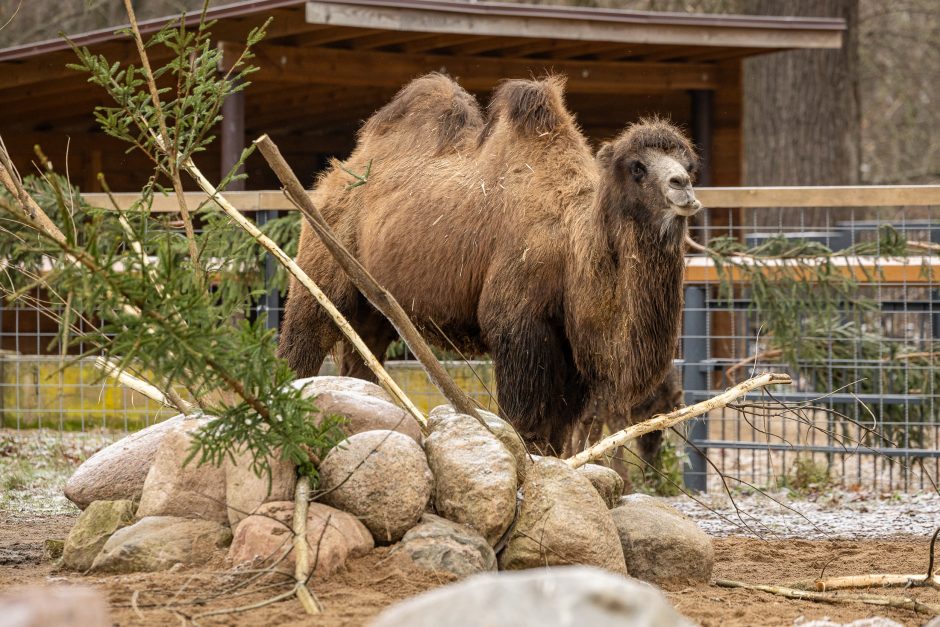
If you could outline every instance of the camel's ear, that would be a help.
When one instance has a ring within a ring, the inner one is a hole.
[[[599,149],[596,154],[596,158],[598,162],[606,165],[610,164],[613,157],[613,148],[611,142],[605,142]]]

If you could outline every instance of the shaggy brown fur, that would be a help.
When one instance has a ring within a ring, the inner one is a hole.
[[[474,98],[446,76],[432,74],[413,81],[362,127],[357,148],[344,166],[360,173],[372,161],[369,183],[347,190],[352,177],[335,166],[318,179],[313,198],[344,243],[397,299],[428,338],[446,348],[446,340],[436,329],[467,352],[489,352],[494,361],[499,401],[504,412],[526,438],[560,451],[569,431],[593,396],[626,415],[631,405],[644,401],[670,368],[682,307],[683,243],[687,220],[665,212],[664,193],[641,163],[664,153],[693,171],[696,159],[691,145],[674,127],[659,119],[634,125],[594,155],[563,102],[563,81],[555,76],[540,81],[512,80],[502,83],[493,95],[485,120]],[[371,328],[365,339],[376,355],[382,355],[395,333],[361,297],[307,225],[303,225],[298,262],[358,328]],[[306,290],[291,287],[279,352],[301,376],[313,376],[340,335]]]

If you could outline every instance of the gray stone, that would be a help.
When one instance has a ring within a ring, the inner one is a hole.
[[[412,527],[416,525],[427,505],[431,493],[432,475],[423,451],[413,439],[396,431],[376,430],[356,434],[343,441],[331,450],[319,467],[321,487],[325,492],[321,500],[327,504],[352,514],[364,523],[378,543],[391,543],[397,541]]]
[[[122,573],[164,571],[178,564],[186,566],[198,565],[207,562],[217,550],[228,545],[231,539],[231,532],[227,526],[208,520],[197,520],[168,516],[154,516],[143,518],[133,525],[118,530],[110,537],[92,565],[92,572]]]
[[[291,462],[277,458],[267,458],[271,473],[263,473],[260,477],[251,470],[251,454],[244,451],[235,456],[234,461],[227,456],[223,464],[226,506],[229,525],[234,529],[240,521],[249,515],[265,502],[292,500],[296,479],[296,468]]]
[[[104,594],[90,587],[79,585],[54,585],[44,586],[34,585],[6,589],[0,598],[0,623],[5,627],[110,627],[113,623],[110,617],[107,599]]]
[[[625,576],[627,571],[617,529],[606,504],[587,478],[557,458],[543,457],[529,467],[523,490],[523,500],[517,523],[506,547],[499,557],[500,568],[507,570],[516,570],[551,565],[566,565],[579,564],[597,566]]]
[[[70,531],[63,547],[62,567],[73,570],[84,571],[91,567],[94,560],[113,533],[119,529],[134,523],[135,504],[127,499],[118,501],[94,501],[83,511]]]
[[[714,550],[712,540],[692,521],[670,506],[652,497],[640,494],[632,494],[621,499],[621,504],[610,512],[617,527],[629,572],[637,578],[655,582],[676,580],[709,582],[714,562]]]
[[[691,627],[692,623],[679,614],[668,602],[659,590],[647,584],[588,567],[555,567],[515,573],[488,573],[473,576],[463,581],[435,589],[386,609],[371,623],[371,627],[527,627]]]
[[[395,549],[408,555],[415,564],[430,570],[447,572],[462,578],[477,573],[496,569],[496,557],[491,547],[481,535],[470,528],[426,512],[422,517],[420,523],[407,532]]]
[[[432,415],[429,422],[430,432],[425,442],[425,452],[434,477],[434,504],[436,512],[447,519],[469,526],[483,535],[491,546],[495,546],[512,522],[516,506],[517,478],[516,460],[502,442],[469,415],[439,412]]]
[[[313,398],[326,392],[350,392],[369,395],[390,402],[395,400],[382,387],[375,383],[352,377],[336,376],[315,376],[293,381],[290,385],[302,390],[304,398]]]
[[[525,472],[528,465],[533,461],[529,454],[521,437],[512,425],[495,414],[478,408],[478,412],[492,432],[503,444],[513,456],[516,461],[517,477],[517,482],[520,487],[525,479]],[[451,405],[441,405],[433,409],[430,413],[431,418],[458,413]]]
[[[265,503],[250,516],[241,521],[236,529],[229,551],[229,558],[233,565],[253,563],[259,566],[277,563],[280,571],[293,574],[295,559],[293,548],[291,527],[294,507],[293,501]],[[310,564],[315,566],[314,574],[318,577],[327,577],[342,567],[349,558],[359,557],[371,551],[374,545],[372,536],[364,525],[349,514],[319,503],[310,503],[308,511],[306,533]]]
[[[193,443],[191,432],[204,424],[204,419],[183,421],[166,433],[158,449],[145,481],[137,514],[139,518],[151,516],[176,516],[227,523],[225,472],[223,468],[208,464],[198,465],[196,458],[183,465],[191,453]]]
[[[328,390],[316,395],[314,402],[320,413],[315,417],[318,425],[322,416],[337,415],[346,419],[340,429],[348,436],[371,430],[391,430],[400,432],[410,437],[420,444],[422,437],[420,428],[414,417],[393,403],[373,395],[357,392]]]
[[[578,468],[578,472],[586,476],[603,499],[609,508],[613,508],[618,505],[623,494],[624,484],[623,478],[614,470],[608,467],[595,464],[586,464]]]
[[[166,433],[184,421],[184,415],[178,415],[129,435],[97,452],[83,463],[79,467],[68,480],[64,489],[65,496],[82,510],[91,502],[99,500],[139,500],[145,480],[158,448]]]

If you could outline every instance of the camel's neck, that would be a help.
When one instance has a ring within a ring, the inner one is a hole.
[[[566,288],[566,324],[579,368],[602,388],[612,409],[622,411],[642,401],[661,380],[671,365],[679,332],[683,298],[683,240],[685,225],[676,224],[664,233],[658,224],[643,223],[630,219],[610,220],[601,208],[595,207],[593,215],[582,215],[578,230],[581,237],[590,235],[589,239],[574,240],[574,254],[570,257]],[[585,246],[586,241],[592,241],[594,246]]]

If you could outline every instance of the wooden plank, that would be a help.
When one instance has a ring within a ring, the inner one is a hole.
[[[699,89],[715,89],[713,66],[698,64],[607,63],[591,61],[532,60],[476,57],[476,58],[331,49],[314,49],[267,45],[258,45],[254,51],[257,57],[254,61],[261,69],[250,77],[256,82],[275,82],[297,84],[323,83],[341,85],[354,85],[398,88],[418,76],[431,71],[443,71],[460,78],[462,85],[469,90],[487,90],[505,78],[526,78],[552,71],[568,75],[567,91],[573,93],[655,93],[672,90]],[[228,70],[241,51],[238,46],[223,44],[223,69]]]
[[[514,37],[556,38],[583,41],[601,41],[682,45],[700,45],[773,48],[840,48],[843,34],[836,28],[799,28],[791,24],[783,28],[718,17],[711,19],[705,17],[683,24],[656,19],[648,13],[643,20],[616,19],[591,19],[587,16],[570,14],[564,17],[534,14],[513,14],[507,11],[502,14],[496,9],[486,12],[474,11],[471,6],[464,10],[458,5],[445,8],[406,6],[360,6],[324,1],[311,1],[306,4],[307,23],[379,28],[389,30],[415,30],[425,32]]]
[[[888,186],[816,186],[794,187],[718,187],[697,189],[697,196],[706,208],[738,207],[744,208],[793,207],[869,207],[892,206],[940,206],[940,185],[892,185]]]
[[[940,257],[935,256],[887,257],[861,256],[828,258],[835,271],[860,283],[899,284],[940,284]],[[806,266],[819,265],[823,260],[808,258],[798,260],[788,259],[774,259],[762,260],[761,273],[769,279],[792,278],[799,280],[809,280],[813,276],[807,272]],[[722,279],[718,269],[710,258],[701,256],[686,257],[685,279],[687,283],[717,283]],[[747,271],[726,262],[723,269],[724,275],[736,283],[745,283],[749,281]],[[754,265],[749,259],[739,259],[734,263],[744,265]]]
[[[420,41],[410,42],[402,45],[402,51],[412,53],[419,53],[443,49],[450,49],[458,45],[480,40],[479,36],[470,34],[470,35],[437,34]]]

